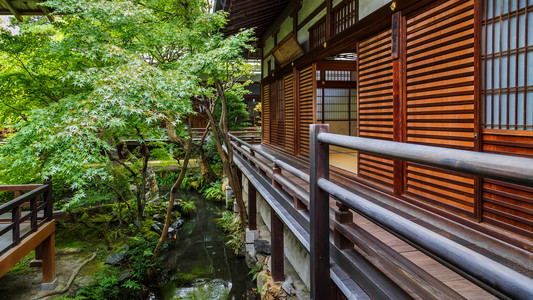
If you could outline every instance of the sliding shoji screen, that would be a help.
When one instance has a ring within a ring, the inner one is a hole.
[[[483,151],[492,153],[533,157],[533,0],[482,0],[482,64],[483,144]],[[529,236],[533,238],[533,189],[487,179],[483,181],[483,221]]]
[[[521,130],[533,131],[533,31],[530,27],[533,20],[533,0],[484,0],[482,34],[483,99],[484,109],[483,119],[484,127],[488,129]]]

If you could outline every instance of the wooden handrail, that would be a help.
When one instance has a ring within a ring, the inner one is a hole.
[[[533,294],[533,279],[522,274],[420,225],[390,211],[334,183],[329,180],[329,146],[334,145],[390,158],[403,160],[505,181],[512,181],[524,185],[533,186],[533,159],[444,148],[339,135],[329,133],[329,124],[312,124],[310,128],[310,173],[311,238],[311,274],[319,274],[329,267],[329,258],[329,247],[320,246],[329,240],[329,214],[323,210],[328,210],[330,196],[375,223],[398,236],[411,242],[413,246],[424,250],[449,263],[466,274],[507,297],[515,299],[529,299]],[[320,299],[328,299],[328,294],[323,292],[324,284],[321,275],[311,277],[311,296],[321,294]]]
[[[531,186],[533,181],[532,169],[533,163],[531,159],[515,158],[510,159],[506,156],[481,153],[475,153],[459,150],[390,142],[329,134],[327,126],[313,125],[310,136],[311,153],[310,162],[310,175],[280,160],[234,135],[230,135],[234,151],[251,165],[256,167],[259,174],[272,178],[274,187],[280,187],[295,199],[295,206],[298,210],[296,199],[310,198],[309,204],[311,221],[311,251],[312,263],[311,294],[314,299],[327,299],[329,288],[329,271],[330,265],[329,243],[324,243],[330,239],[329,197],[334,196],[339,207],[335,212],[335,222],[342,224],[347,220],[352,218],[348,208],[359,213],[420,249],[446,262],[471,278],[482,287],[491,290],[500,296],[521,299],[533,294],[533,280],[505,266],[463,246],[449,240],[415,223],[378,206],[330,181],[328,177],[329,169],[329,144],[394,158],[409,160],[455,170],[506,181],[515,180],[521,184]],[[289,173],[310,184],[309,195],[291,180],[281,174],[281,170]],[[274,164],[274,170],[255,155],[262,155],[266,160]],[[334,238],[336,247],[343,249],[337,241],[344,242],[350,239],[344,236],[345,240]],[[334,230],[335,237],[344,233]]]
[[[9,222],[7,227],[0,231],[0,236],[2,236],[11,230],[13,235],[12,240],[14,241],[4,249],[0,249],[0,256],[4,253],[20,243],[21,241],[32,233],[36,232],[41,225],[52,220],[53,209],[52,206],[52,186],[50,182],[40,185],[20,185],[8,186],[4,185],[0,187],[2,191],[15,191],[15,193],[26,190],[30,191],[4,204],[0,205],[0,215],[11,211],[11,220]],[[27,221],[29,219],[30,226],[30,230],[22,236],[20,227],[23,222]],[[21,216],[20,208],[27,205],[29,203],[30,210],[28,214],[24,216]],[[41,222],[38,222],[38,214],[42,209],[44,217]],[[44,198],[42,202],[36,200],[41,196]]]

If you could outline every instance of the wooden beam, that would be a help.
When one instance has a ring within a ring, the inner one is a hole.
[[[294,1],[294,0],[289,3],[277,18],[274,22],[265,32],[262,38],[266,41],[267,36],[273,35],[275,31],[279,31],[279,28],[286,18],[290,17],[294,10],[300,8],[300,1]]]
[[[53,17],[52,13],[47,6],[44,6],[44,4],[42,4],[38,6],[40,7],[40,8],[46,16],[47,18],[50,22],[54,22],[54,15]]]
[[[15,17],[19,22],[23,22],[23,18],[21,14],[14,8],[8,0],[0,0],[1,1],[3,2],[8,9]]]
[[[0,256],[0,277],[6,273],[17,263],[40,244],[52,235],[55,231],[55,219],[41,226],[38,230],[22,240],[20,244],[7,252],[4,255]]]

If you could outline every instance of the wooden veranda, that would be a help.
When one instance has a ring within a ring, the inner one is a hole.
[[[311,253],[311,292],[313,299],[336,299],[335,295],[330,292],[329,281],[333,281],[338,288],[331,290],[350,298],[403,299],[488,299],[503,298],[526,299],[533,295],[533,253],[510,245],[499,239],[490,237],[475,229],[456,223],[407,203],[399,202],[391,196],[334,172],[324,171],[327,166],[327,152],[321,154],[318,166],[313,149],[318,142],[311,134],[311,163],[294,158],[266,145],[251,145],[235,137],[232,142],[237,156],[236,162],[248,181],[250,229],[255,229],[255,195],[257,191],[272,208],[272,273],[275,281],[283,280],[283,228],[289,229]],[[522,175],[513,174],[515,182],[528,181],[527,176],[532,169]],[[318,197],[326,197],[329,208],[318,207]],[[450,167],[455,159],[460,162],[463,157],[450,159],[447,155],[434,160],[449,161]],[[513,172],[502,171],[495,176],[501,179]],[[430,151],[460,151],[449,149],[431,147]],[[313,193],[313,182],[318,190]],[[381,220],[379,214],[388,216]],[[466,159],[463,163],[467,165],[470,161]],[[320,261],[320,257],[329,259]]]

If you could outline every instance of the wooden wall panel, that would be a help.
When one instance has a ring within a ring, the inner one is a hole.
[[[262,143],[266,143],[269,144],[270,142],[270,87],[267,83],[267,85],[263,85],[262,111]]]
[[[406,17],[406,141],[412,143],[469,150],[474,150],[474,51],[474,0],[450,0],[421,13]],[[408,163],[406,171],[406,195],[429,202],[471,217],[474,213],[474,179],[470,176],[464,176],[446,171]]]
[[[315,78],[313,70],[314,70],[313,65],[299,71],[299,93],[300,97],[299,102],[299,108],[300,140],[300,155],[308,157],[309,155],[309,136],[310,124],[313,124],[316,117],[315,112],[314,97],[315,83],[314,85]]]
[[[284,98],[284,82],[283,78],[282,78],[270,83],[270,144],[279,147],[283,150],[285,143],[285,121],[284,115],[285,111]]]
[[[509,184],[492,180],[484,179],[483,188],[483,221],[514,231],[518,231],[530,237],[533,237],[533,189],[516,185]],[[483,137],[483,151],[497,154],[514,155],[533,158],[533,133],[521,131],[485,130]]]
[[[393,74],[391,52],[391,30],[387,30],[383,32],[360,42],[358,46],[358,93],[359,107],[358,111],[359,127],[359,136],[363,137],[393,141]],[[359,153],[358,176],[385,186],[388,190],[393,184],[393,164],[392,160],[377,157],[362,153]]]
[[[295,144],[295,129],[294,106],[294,84],[293,75],[292,73],[284,77],[285,101],[285,151],[292,155],[294,154]]]

